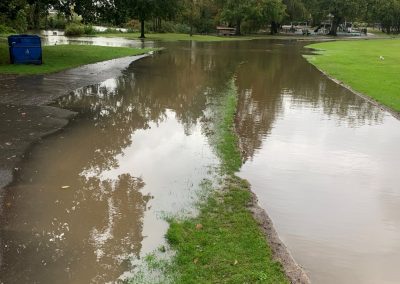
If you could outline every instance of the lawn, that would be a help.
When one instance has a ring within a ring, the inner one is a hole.
[[[400,76],[400,40],[396,39],[388,39],[384,40],[368,40],[346,41],[339,41],[313,44],[306,47],[312,48],[317,50],[318,55],[307,55],[306,57],[309,62],[325,72],[330,76],[336,78],[356,91],[366,95],[396,111],[400,113],[400,90],[399,86]]]
[[[190,36],[189,34],[171,33],[147,33],[146,36],[146,40],[150,40],[173,41],[188,41],[211,42],[222,41],[245,40],[249,40],[261,38],[265,38],[267,36],[226,36],[204,35],[196,35]],[[140,34],[138,33],[98,33],[97,36],[112,37],[121,37],[129,39],[138,39]]]
[[[9,53],[7,44],[3,41],[0,41],[0,74],[17,74],[21,75],[36,74],[41,74],[52,73],[76,67],[87,64],[128,56],[143,54],[151,50],[148,49],[136,49],[125,47],[109,47],[80,45],[68,45],[46,46],[43,47],[43,65],[13,65],[9,64]]]

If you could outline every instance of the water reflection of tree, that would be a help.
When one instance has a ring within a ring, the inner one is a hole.
[[[116,156],[132,143],[131,136],[137,129],[147,129],[151,123],[161,123],[166,117],[166,111],[171,109],[175,113],[177,120],[181,122],[187,134],[189,134],[193,126],[197,124],[207,106],[208,96],[214,96],[219,94],[218,89],[225,85],[238,63],[237,59],[231,61],[229,55],[219,56],[218,50],[213,48],[205,49],[183,44],[182,46],[136,62],[123,72],[123,76],[116,79],[111,79],[101,84],[86,87],[75,91],[58,101],[58,106],[74,110],[80,113],[80,119],[89,121],[102,133],[100,141],[96,141],[97,148],[93,154],[92,168],[100,172],[117,166]]]
[[[290,104],[299,108],[303,107],[321,109],[326,116],[333,117],[340,123],[345,123],[351,127],[355,127],[369,123],[381,123],[383,116],[379,109],[362,99],[351,94],[346,90],[322,76],[300,56],[301,52],[301,45],[295,44],[282,46],[277,43],[267,44],[261,42],[253,46],[246,56],[246,64],[241,65],[237,73],[237,84],[240,96],[239,101],[236,125],[239,135],[241,149],[245,160],[253,156],[255,150],[261,147],[262,141],[272,128],[277,116],[284,115],[284,100],[289,100]]]

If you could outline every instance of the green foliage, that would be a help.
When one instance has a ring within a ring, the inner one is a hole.
[[[27,16],[25,10],[19,10],[17,13],[16,18],[13,25],[18,32],[22,33],[27,31],[28,27]]]
[[[326,72],[331,76],[338,79],[351,87],[355,90],[362,93],[395,110],[400,112],[400,90],[398,87],[398,74],[400,74],[400,40],[347,41],[330,42],[311,45],[309,47],[320,50],[321,55],[306,56],[310,62]],[[380,56],[384,56],[384,60],[380,60]]]
[[[70,24],[68,24],[65,29],[65,35],[68,36],[79,36],[83,35],[85,31],[84,29],[84,25],[80,24],[72,23]]]
[[[84,34],[87,35],[94,35],[96,32],[92,25],[85,25],[84,28]]]
[[[5,25],[0,24],[0,34],[2,35],[6,35],[16,33],[16,30],[12,28]]]
[[[384,31],[389,34],[392,33],[400,33],[400,0],[375,0],[371,3],[368,15],[372,21],[380,22]]]
[[[84,25],[76,23],[71,23],[67,25],[65,29],[65,35],[68,36],[73,36],[90,35],[94,35],[96,32],[94,28],[90,25]]]
[[[116,58],[141,54],[148,52],[150,49],[137,49],[121,47],[108,47],[96,46],[74,45],[68,45],[46,46],[43,47],[43,65],[13,65],[9,64],[9,56],[7,43],[0,43],[0,74],[19,74],[23,75],[28,74],[43,74],[56,72],[71,68],[77,67],[83,65]]]
[[[66,18],[62,15],[59,15],[55,16],[49,17],[47,22],[48,28],[53,29],[65,29],[67,22]]]

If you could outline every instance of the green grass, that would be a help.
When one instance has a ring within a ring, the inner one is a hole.
[[[262,233],[248,208],[251,201],[251,195],[248,183],[233,174],[241,167],[241,160],[237,145],[237,139],[233,129],[234,117],[236,111],[237,99],[236,89],[233,80],[227,85],[227,90],[221,100],[222,104],[215,120],[216,139],[210,139],[216,143],[216,151],[222,162],[222,175],[224,180],[222,188],[214,189],[206,200],[198,206],[200,212],[197,217],[184,220],[170,220],[170,227],[166,236],[172,248],[176,250],[176,255],[168,269],[175,278],[173,283],[289,283],[280,264],[273,260],[271,251]]]
[[[214,123],[216,124],[216,145],[217,153],[221,160],[223,170],[229,174],[233,174],[239,170],[242,164],[242,161],[240,153],[238,149],[238,140],[234,128],[234,118],[236,113],[237,103],[237,90],[233,79],[228,84],[225,93],[222,98],[221,106],[216,110],[218,111],[217,115],[219,116]]]
[[[16,74],[20,75],[53,73],[87,64],[123,57],[142,54],[151,51],[148,49],[136,49],[125,47],[108,47],[81,45],[68,45],[46,46],[43,47],[43,65],[13,65],[9,64],[9,53],[7,44],[0,40],[0,74]]]
[[[226,41],[249,40],[258,39],[277,38],[281,38],[281,36],[258,35],[230,36],[201,35],[195,35],[191,36],[187,34],[171,33],[146,33],[146,40],[173,41],[187,41],[210,42]],[[97,36],[103,37],[120,37],[130,39],[139,39],[139,33],[98,33]]]
[[[400,90],[399,86],[400,72],[400,40],[396,39],[387,39],[385,40],[342,41],[313,44],[307,47],[318,50],[319,55],[310,55],[306,56],[308,61],[331,76],[341,81],[355,90],[366,95],[400,113]],[[380,56],[384,56],[384,60],[380,60]]]

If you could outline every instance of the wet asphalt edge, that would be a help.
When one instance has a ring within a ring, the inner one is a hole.
[[[67,126],[72,119],[79,114],[65,109],[38,104],[34,105],[30,104],[27,105],[23,104],[2,104],[0,100],[0,105],[17,107],[35,107],[41,110],[51,109],[53,115],[52,117],[54,121],[51,124],[47,129],[41,132],[37,131],[36,135],[30,139],[21,139],[12,149],[8,150],[0,149],[0,151],[7,151],[6,155],[10,157],[14,157],[12,161],[0,161],[4,165],[0,167],[0,192],[15,181],[16,175],[20,169],[19,166],[29,151],[43,139],[54,134],[58,133]],[[64,96],[68,95],[68,93],[72,91],[67,84],[62,92],[56,93],[51,99],[52,102]],[[119,70],[112,70],[112,74],[108,78],[112,78],[120,76],[122,71],[130,65],[126,66],[122,66]],[[133,56],[130,64],[133,62],[149,56],[151,53],[139,56]],[[76,89],[100,83],[93,79],[93,82],[83,85],[74,89]],[[97,64],[99,63],[95,63],[73,68],[76,69]],[[102,62],[105,64],[114,60],[114,59]],[[74,69],[59,72],[60,73],[69,72]],[[7,133],[2,133],[3,136],[7,136]],[[26,76],[17,76],[20,78],[24,78]],[[0,193],[0,204],[2,203],[1,197]],[[34,127],[31,131],[35,132]]]

